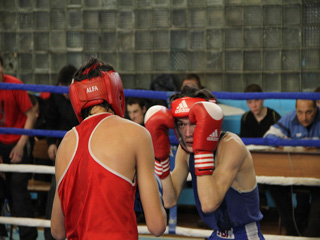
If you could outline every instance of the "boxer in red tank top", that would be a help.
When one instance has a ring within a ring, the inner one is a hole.
[[[51,223],[52,235],[57,239],[138,239],[137,225],[134,210],[134,204],[136,187],[138,187],[148,229],[153,235],[158,236],[164,232],[166,225],[166,214],[161,202],[154,172],[154,156],[151,137],[147,130],[139,125],[123,118],[124,112],[124,99],[122,83],[120,77],[111,66],[104,64],[96,58],[91,58],[88,63],[76,72],[74,81],[70,87],[70,99],[80,124],[66,134],[59,147],[56,159],[56,171],[57,191],[54,200]]]

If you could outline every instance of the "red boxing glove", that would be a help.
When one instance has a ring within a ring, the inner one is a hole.
[[[195,173],[197,176],[206,175],[212,175],[214,168],[214,156],[213,152],[216,148],[218,144],[221,129],[223,120],[223,113],[221,109],[217,104],[209,102],[198,102],[193,105],[190,110],[189,114],[189,118],[190,122],[196,125],[194,132],[193,141],[193,147],[195,159]]]
[[[170,164],[169,159],[170,149],[170,145],[168,133],[169,129],[174,127],[174,119],[172,113],[166,107],[158,105],[150,107],[146,113],[145,118],[145,126],[150,133],[152,138],[155,155],[155,172],[159,177],[160,179],[164,179],[169,175],[170,171]]]

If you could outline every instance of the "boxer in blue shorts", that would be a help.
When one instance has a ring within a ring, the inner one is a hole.
[[[184,185],[190,172],[192,176],[192,183],[197,209],[203,221],[214,230],[209,239],[238,239],[242,240],[257,239],[264,239],[260,229],[259,221],[263,218],[259,208],[259,199],[258,188],[251,154],[237,135],[230,132],[222,132],[223,113],[221,109],[215,102],[214,96],[206,89],[196,89],[185,85],[181,93],[176,93],[170,97],[170,110],[162,106],[153,106],[147,112],[145,118],[145,125],[151,134],[155,152],[155,171],[162,181],[163,189],[163,198],[166,209],[176,205]],[[169,159],[170,148],[168,133],[168,128],[173,128],[180,142],[175,158],[175,166],[171,174]]]

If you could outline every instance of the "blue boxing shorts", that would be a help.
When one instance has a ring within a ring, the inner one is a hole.
[[[253,240],[251,239],[260,240],[265,240],[265,239],[260,229],[260,225],[257,221],[252,223],[246,224],[245,226],[237,227],[224,231],[214,231],[210,237],[209,236],[209,240],[221,240],[225,239],[246,240]]]

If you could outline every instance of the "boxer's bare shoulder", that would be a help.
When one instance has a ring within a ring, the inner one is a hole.
[[[100,125],[97,132],[100,132],[105,135],[108,134],[114,134],[116,133],[118,138],[123,138],[123,141],[131,141],[135,142],[136,141],[140,138],[147,137],[147,139],[150,135],[148,131],[142,126],[130,120],[122,118],[116,116],[112,116],[107,119],[107,121],[103,121]],[[133,138],[130,137],[132,136]]]
[[[74,129],[72,129],[66,133],[59,146],[57,153],[55,167],[55,172],[58,179],[60,178],[70,161],[71,160],[75,150],[77,142],[77,137],[76,133]]]

